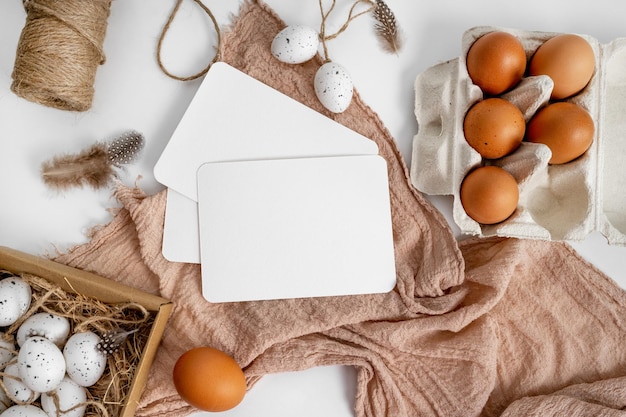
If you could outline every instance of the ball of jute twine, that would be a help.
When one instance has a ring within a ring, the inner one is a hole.
[[[94,93],[94,82],[98,66],[105,62],[103,46],[110,10],[111,0],[22,0],[27,13],[26,22],[19,40],[13,72],[11,89],[15,94],[30,101],[63,110],[84,111],[91,107]]]

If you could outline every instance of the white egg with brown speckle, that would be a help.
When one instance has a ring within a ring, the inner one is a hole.
[[[67,374],[77,384],[84,387],[88,387],[96,383],[103,374],[105,369],[107,356],[97,348],[100,338],[97,334],[87,331],[73,334],[67,341],[64,347],[63,352],[67,366]]]
[[[17,356],[19,375],[25,385],[33,391],[42,392],[47,392],[56,388],[64,378],[66,370],[65,360],[62,352],[52,341],[40,336],[34,336],[27,339],[21,347]]]
[[[20,278],[16,276],[11,276],[0,281],[0,327],[9,326],[16,322],[30,307],[32,294],[30,285]]]
[[[1,414],[1,417],[49,417],[42,409],[33,405],[14,405],[9,408]]]
[[[19,346],[22,346],[27,338],[34,336],[41,336],[51,341],[56,345],[62,347],[70,333],[70,324],[67,318],[50,313],[41,312],[34,314],[24,321],[17,331],[16,340]]]
[[[4,370],[3,383],[5,386],[7,395],[13,402],[24,402],[33,401],[40,397],[40,393],[34,391],[25,385],[20,378],[17,363],[12,362]]]
[[[316,73],[314,80],[314,87],[316,95],[323,106],[333,113],[341,113],[347,109],[351,102],[353,94],[353,85],[351,77],[344,67],[334,62],[327,62],[320,67]]]
[[[308,61],[315,56],[318,50],[320,42],[319,35],[314,29],[300,25],[292,25],[285,28],[276,35],[271,45],[271,52],[274,57],[282,62],[290,64],[299,64]]]
[[[54,391],[47,393],[43,393],[41,397],[41,405],[44,411],[50,416],[57,416],[57,411],[60,410],[59,416],[64,417],[81,417],[85,414],[87,397],[87,392],[85,388],[77,384],[66,376],[58,387]],[[70,410],[65,412],[62,410]]]

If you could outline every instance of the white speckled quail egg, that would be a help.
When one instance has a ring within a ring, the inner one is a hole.
[[[307,61],[314,57],[318,50],[320,42],[318,33],[313,29],[305,26],[297,25],[292,25],[285,28],[276,35],[271,45],[271,52],[274,57],[282,62],[290,64],[299,64]]]
[[[33,405],[14,405],[2,413],[0,417],[50,417],[41,409]]]
[[[14,344],[9,340],[13,337],[10,338],[6,335],[0,331],[0,372],[9,363],[14,356],[15,352],[16,352]]]
[[[70,323],[66,318],[55,314],[42,312],[34,314],[24,321],[17,331],[16,339],[19,346],[22,346],[26,339],[33,336],[41,336],[46,338],[51,341],[56,345],[62,347],[70,333]]]
[[[332,62],[327,62],[320,67],[316,73],[314,80],[314,87],[317,97],[325,108],[334,113],[341,113],[347,109],[351,102],[353,94],[353,84],[350,76],[346,70],[339,64]]]
[[[67,373],[70,378],[79,385],[84,387],[88,387],[96,383],[103,374],[105,369],[107,356],[97,348],[100,337],[93,332],[87,331],[73,334],[66,342],[63,352],[67,366]]]
[[[23,383],[33,391],[42,392],[47,392],[56,388],[64,378],[66,370],[65,360],[61,351],[52,341],[40,336],[34,336],[27,339],[21,347],[18,354],[18,367],[19,375]]]
[[[8,397],[15,402],[25,402],[39,398],[40,394],[39,392],[35,392],[26,386],[21,380],[19,374],[17,363],[13,362],[6,367],[4,371],[3,382],[6,387]]]
[[[55,396],[58,402],[61,417],[82,417],[86,409],[86,405],[78,406],[87,402],[87,395],[86,388],[80,386],[66,376],[58,387],[54,391],[47,393],[43,393],[41,397],[41,405],[44,411],[50,416],[57,416],[57,407],[55,404]],[[65,410],[72,410],[70,411],[62,412]]]
[[[16,276],[3,279],[0,283],[0,327],[9,326],[14,323],[27,311],[30,306],[31,300],[31,290],[30,285],[20,278]]]

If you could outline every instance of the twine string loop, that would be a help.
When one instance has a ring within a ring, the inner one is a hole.
[[[166,68],[162,61],[162,48],[164,39],[170,28],[172,23],[178,12],[182,3],[182,0],[177,0],[175,5],[164,26],[159,37],[157,47],[157,61],[160,68],[168,77],[181,81],[187,81],[194,80],[206,74],[212,65],[220,59],[219,55],[221,48],[221,33],[219,25],[212,11],[199,0],[193,0],[210,18],[214,27],[217,37],[217,47],[215,55],[209,63],[200,71],[189,76],[179,76],[172,73]]]

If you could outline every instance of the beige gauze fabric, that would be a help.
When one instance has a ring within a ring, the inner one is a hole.
[[[57,261],[91,271],[171,299],[175,305],[136,416],[185,416],[196,411],[179,398],[170,378],[174,363],[184,351],[199,346],[212,346],[231,354],[245,371],[250,390],[259,378],[269,373],[300,370],[323,365],[347,365],[357,368],[356,417],[410,416],[585,416],[589,415],[626,416],[626,294],[611,280],[585,261],[564,243],[497,238],[470,239],[458,244],[442,215],[410,185],[407,170],[392,137],[376,115],[356,94],[347,112],[330,115],[318,102],[311,84],[320,59],[300,65],[285,65],[271,57],[270,42],[285,23],[266,5],[257,1],[245,2],[225,34],[221,59],[375,141],[388,164],[398,286],[387,294],[215,304],[207,303],[201,296],[199,265],[166,262],[161,253],[166,190],[148,196],[138,188],[117,187],[116,196],[123,206],[110,223],[94,231],[91,241],[56,257]]]

